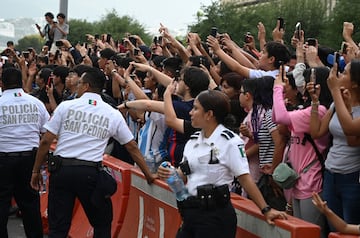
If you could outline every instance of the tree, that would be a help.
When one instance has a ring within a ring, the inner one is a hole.
[[[46,41],[37,34],[36,35],[32,35],[26,36],[18,40],[18,45],[17,43],[16,47],[19,51],[23,51],[29,49],[27,48],[32,47],[37,51],[35,52],[40,52],[45,42]]]
[[[114,40],[120,40],[125,37],[125,33],[129,32],[133,34],[139,35],[146,43],[151,44],[151,36],[146,33],[144,26],[143,26],[135,20],[128,16],[119,17],[117,13],[114,9],[110,12],[109,12],[98,21],[90,23],[85,20],[73,20],[69,21],[70,31],[68,39],[74,44],[78,42],[84,42],[86,39],[84,34],[93,34],[91,35],[100,34],[111,34]]]
[[[360,28],[360,20],[358,16],[358,9],[360,9],[360,2],[358,1],[338,0],[333,10],[329,16],[329,20],[326,25],[326,31],[321,32],[324,37],[321,40],[326,44],[337,50],[339,49],[342,41],[343,41],[342,34],[343,22],[347,21],[353,23],[355,27],[353,38],[356,42],[360,41],[360,34],[359,30],[355,30]]]
[[[257,39],[257,25],[260,21],[265,25],[267,34],[267,40],[272,40],[272,31],[276,25],[277,17],[283,17],[286,23],[284,41],[289,43],[294,32],[294,27],[297,21],[301,22],[305,31],[306,36],[311,37],[320,37],[319,33],[324,29],[327,18],[326,13],[326,9],[322,0],[279,0],[275,1],[271,1],[260,4],[249,6],[241,6],[235,3],[220,3],[220,1],[214,2],[209,6],[202,6],[203,15],[197,18],[197,23],[189,27],[191,31],[198,32],[203,40],[208,35],[212,26],[218,26],[220,31],[229,33],[233,40],[238,43],[242,43],[246,32],[251,32]]]

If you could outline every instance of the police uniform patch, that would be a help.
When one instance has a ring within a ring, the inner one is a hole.
[[[239,150],[242,157],[246,157],[246,154],[244,149],[244,145],[243,144],[239,144],[241,145],[238,145]]]

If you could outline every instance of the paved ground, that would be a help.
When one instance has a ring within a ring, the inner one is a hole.
[[[8,237],[11,238],[26,238],[25,233],[23,228],[22,219],[13,215],[9,217],[8,226]],[[48,237],[44,235],[44,238],[46,238]]]

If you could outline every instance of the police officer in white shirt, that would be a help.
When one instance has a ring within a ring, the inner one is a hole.
[[[238,179],[241,185],[246,191],[261,210],[270,224],[274,218],[286,218],[285,213],[277,211],[269,207],[265,202],[259,190],[249,174],[249,170],[243,142],[240,137],[229,130],[223,125],[227,116],[230,111],[230,101],[228,97],[220,91],[214,90],[208,90],[199,94],[195,100],[193,108],[190,112],[192,126],[196,128],[201,128],[201,131],[195,132],[185,146],[183,160],[177,171],[182,176],[190,195],[187,199],[178,202],[178,208],[183,220],[182,225],[177,234],[176,238],[208,237],[206,238],[229,237],[235,237],[236,233],[236,215],[230,200],[229,187],[233,180],[234,176]],[[169,176],[170,170],[160,166],[158,170],[159,177],[165,179]]]
[[[57,158],[54,163],[62,162],[51,174],[49,182],[49,199],[48,203],[49,237],[66,237],[70,227],[75,197],[79,199],[91,224],[94,228],[94,237],[111,237],[112,206],[110,197],[103,197],[95,202],[92,198],[100,175],[99,169],[105,148],[110,137],[114,138],[124,145],[145,175],[150,184],[156,177],[150,173],[129,129],[120,112],[103,101],[100,96],[105,80],[104,74],[98,68],[89,68],[81,77],[78,83],[77,95],[81,98],[63,102],[59,104],[50,120],[45,126],[47,131],[42,138],[33,169],[33,174],[30,185],[35,189],[39,189],[39,182],[41,178],[39,171],[41,165],[45,159],[50,146],[54,139],[58,137],[57,146],[53,158]]]
[[[42,225],[40,211],[40,201],[39,192],[31,188],[29,183],[32,173],[31,173],[35,159],[36,150],[39,145],[40,137],[40,133],[45,131],[44,124],[49,120],[49,115],[43,103],[36,98],[25,93],[22,88],[22,76],[21,71],[15,68],[8,68],[3,70],[2,77],[3,94],[0,98],[0,205],[0,238],[8,238],[7,230],[8,212],[13,195],[22,215],[26,237],[33,238],[43,237]]]

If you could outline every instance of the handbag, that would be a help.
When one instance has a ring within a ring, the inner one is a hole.
[[[291,164],[288,162],[288,155],[290,148],[290,146],[287,152],[285,162],[280,163],[275,169],[272,176],[274,181],[282,188],[285,189],[289,189],[293,187],[296,183],[297,179],[300,177],[296,172],[293,168],[292,170]],[[315,164],[318,159],[322,167],[322,170],[324,170],[324,160],[322,155],[317,148],[315,143],[311,137],[308,133],[304,133],[304,137],[302,142],[303,146],[308,140],[313,147],[315,152],[316,152],[317,158],[307,165],[301,172],[302,173],[306,173],[311,167],[311,166]]]
[[[273,172],[272,176],[274,181],[282,188],[285,189],[289,189],[293,187],[296,183],[299,177],[299,176],[293,168],[292,170],[291,164],[286,162],[281,162],[275,169]]]

